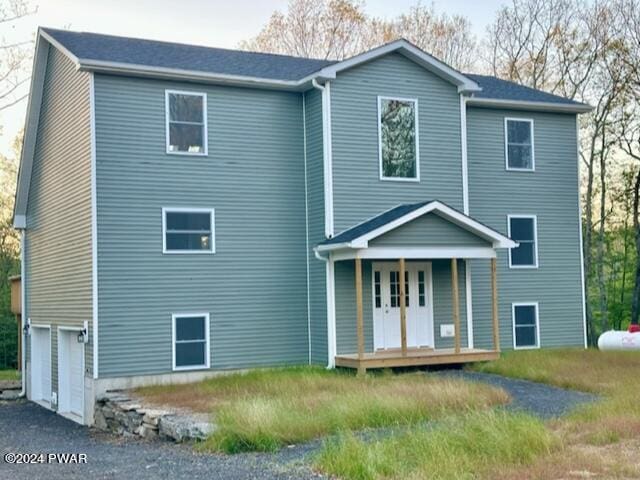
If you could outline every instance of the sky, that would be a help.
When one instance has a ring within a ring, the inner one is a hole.
[[[285,11],[288,0],[72,0],[29,0],[32,7],[37,7],[37,12],[14,23],[9,27],[0,25],[0,39],[13,40],[33,39],[38,26],[78,30],[228,48],[236,48],[239,42],[256,35],[275,10]],[[507,0],[437,0],[432,2],[437,12],[465,15],[471,20],[474,32],[479,38],[494,17],[495,13]],[[14,138],[24,124],[27,102],[25,100],[13,107],[0,111],[0,154],[8,154]],[[407,10],[419,0],[367,0],[364,9],[373,17],[392,18]],[[1,4],[9,0],[0,0]]]

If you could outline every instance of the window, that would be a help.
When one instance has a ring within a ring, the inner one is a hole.
[[[207,155],[207,128],[206,115],[207,109],[206,94],[198,93],[166,90],[166,152],[172,154]]]
[[[379,136],[380,179],[387,180],[419,181],[418,125],[418,118],[417,114],[418,104],[416,99],[399,99],[378,97],[378,108],[379,120],[378,124]]]
[[[175,209],[165,208],[162,210],[163,220],[163,253],[215,253],[214,218],[214,209]]]
[[[535,216],[528,216],[510,215],[508,218],[508,234],[511,239],[519,243],[519,246],[509,250],[509,264],[510,268],[538,268],[537,229],[537,220]]]
[[[426,305],[425,282],[425,272],[423,271],[419,271],[418,274],[418,303],[420,307],[424,307]]]
[[[204,368],[209,368],[209,313],[202,314],[176,314],[172,315],[173,331],[173,370],[182,370]]]
[[[375,308],[381,308],[381,286],[380,271],[375,271],[374,274],[374,288],[375,304]]]
[[[505,144],[506,166],[506,170],[527,171],[534,171],[534,151],[533,120],[527,119],[505,118]]]
[[[514,303],[512,306],[513,328],[514,349],[539,348],[539,330],[538,307],[538,303]]]

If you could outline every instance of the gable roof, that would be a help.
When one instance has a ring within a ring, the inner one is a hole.
[[[300,90],[310,88],[312,79],[326,80],[336,78],[336,73],[392,52],[398,52],[435,74],[456,85],[461,93],[472,94],[468,102],[474,105],[486,105],[566,111],[577,113],[588,111],[592,108],[587,105],[491,76],[461,73],[407,41],[400,39],[342,61],[313,59],[283,55],[242,51],[110,35],[45,28],[41,28],[40,33],[45,39],[68,55],[81,70],[105,71],[152,76],[172,77],[197,81],[213,81],[240,84],[259,84],[267,87]]]
[[[350,248],[367,248],[369,241],[429,213],[433,213],[493,244],[494,248],[512,248],[517,246],[516,242],[497,231],[437,200],[432,200],[409,204],[401,204],[352,227],[321,243],[316,247],[318,252]]]

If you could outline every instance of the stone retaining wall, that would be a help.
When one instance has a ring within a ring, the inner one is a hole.
[[[136,435],[148,439],[160,438],[180,442],[203,440],[214,430],[214,426],[209,420],[207,415],[187,414],[164,410],[144,407],[139,399],[133,398],[130,393],[123,391],[110,391],[97,399],[94,415],[95,428],[121,435]]]

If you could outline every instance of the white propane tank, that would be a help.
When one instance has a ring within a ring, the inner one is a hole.
[[[598,348],[601,350],[635,350],[640,351],[640,332],[631,333],[626,331],[618,331],[610,330],[601,335],[598,340]]]

